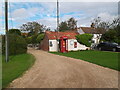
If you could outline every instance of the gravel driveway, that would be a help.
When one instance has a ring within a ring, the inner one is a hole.
[[[117,71],[106,68],[90,63],[80,60],[67,57],[63,56],[55,55],[44,51],[38,50],[29,49],[28,52],[32,54],[36,57],[36,61],[32,68],[31,68],[21,77],[13,81],[10,85],[11,88],[118,88],[118,73]]]

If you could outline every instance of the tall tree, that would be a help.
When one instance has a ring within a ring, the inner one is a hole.
[[[29,32],[30,37],[31,35],[35,35],[39,33],[42,33],[45,29],[46,31],[46,26],[42,25],[37,22],[29,22],[25,24],[24,24],[20,27],[21,31],[25,31]]]
[[[71,18],[67,21],[68,23],[69,30],[70,28],[71,30],[77,28],[77,22],[73,17]]]
[[[98,29],[98,32],[103,33],[109,30],[110,26],[110,23],[108,22],[103,21],[102,22],[101,17],[99,17],[95,18],[92,22],[91,27],[96,28],[97,31]]]
[[[116,43],[120,44],[120,16],[117,16],[119,17],[115,18],[110,26],[110,30],[106,32],[106,33],[102,35],[102,39],[106,41],[116,42]]]
[[[114,19],[112,23],[111,26],[112,29],[120,29],[120,16],[119,16],[115,18]]]
[[[69,19],[69,20],[61,22],[59,26],[59,31],[60,31],[73,30],[77,28],[77,22],[73,17]]]
[[[69,29],[68,25],[66,21],[64,21],[60,23],[59,27],[59,31],[64,31],[69,30]]]

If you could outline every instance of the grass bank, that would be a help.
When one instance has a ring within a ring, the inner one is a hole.
[[[113,69],[118,70],[120,71],[120,68],[118,68],[119,64],[118,66],[118,54],[120,54],[120,53],[114,52],[99,51],[95,51],[89,50],[87,51],[78,51],[65,53],[55,52],[51,52],[51,53],[59,55],[61,55],[74,58],[79,59],[93,63],[99,65]]]
[[[29,54],[19,54],[21,55],[10,56],[10,61],[6,63],[5,61],[5,57],[3,55],[2,62],[2,87],[4,88],[12,81],[20,76],[29,68],[34,64],[35,59],[33,55]]]

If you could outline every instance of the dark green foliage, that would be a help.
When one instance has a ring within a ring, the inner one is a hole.
[[[77,22],[74,18],[70,18],[68,21],[64,21],[60,23],[59,27],[59,31],[64,31],[62,32],[69,30],[73,30],[77,28]]]
[[[92,34],[84,34],[80,35],[77,35],[76,38],[78,42],[85,45],[89,47],[91,46],[91,40],[93,36]]]
[[[43,39],[44,37],[44,34],[40,34],[36,37],[38,38],[36,39],[39,44]]]
[[[107,41],[114,41],[114,40],[116,37],[116,31],[114,30],[109,30],[109,31],[102,35],[102,38]]]
[[[31,37],[26,37],[26,40],[27,44],[31,44],[32,42],[32,37],[30,36]]]
[[[69,19],[68,22],[68,28],[71,30],[75,29],[76,27],[77,29],[77,22],[73,17]]]
[[[22,25],[20,28],[21,31],[28,31],[28,36],[36,35],[40,33],[42,33],[46,30],[50,30],[50,28],[48,28],[44,25],[41,24],[37,22],[32,21],[34,22],[27,22],[27,23]]]
[[[69,30],[69,28],[66,21],[62,22],[61,22],[59,26],[59,31],[63,31],[63,32],[67,30]]]
[[[27,44],[24,38],[21,36],[14,34],[9,34],[8,38],[9,36],[9,55],[14,55],[19,54],[26,53],[27,49]],[[1,53],[5,54],[5,36],[3,36],[3,43],[2,41],[3,46],[2,44],[3,48],[2,47],[3,51],[2,49],[3,52]]]
[[[39,36],[37,35],[33,35],[31,36],[32,38],[32,42],[31,40],[32,44],[37,44],[37,40],[35,39]]]
[[[33,35],[26,38],[26,42],[29,44],[37,44],[41,42],[42,39],[43,41],[44,34],[36,34],[38,35]]]
[[[97,18],[92,21],[92,26],[93,26],[98,29],[100,28],[100,32],[104,32],[106,33],[102,35],[101,41],[115,42],[119,44],[120,44],[120,17],[119,16],[115,18],[114,19],[112,22],[108,22],[102,21],[100,17]]]
[[[10,29],[8,33],[10,34],[14,34],[21,35],[21,31],[18,29]]]
[[[114,29],[107,31],[104,35],[103,33],[101,40],[104,41],[115,42],[120,44],[120,34],[119,36],[120,31],[118,30],[112,30]]]

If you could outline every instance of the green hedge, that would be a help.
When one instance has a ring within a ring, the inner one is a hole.
[[[78,42],[85,45],[89,47],[91,46],[91,40],[93,36],[92,34],[84,34],[80,35],[77,35],[76,38]]]
[[[16,34],[9,34],[8,38],[9,36],[9,55],[13,55],[25,53],[27,52],[27,44],[24,38],[23,37]],[[2,50],[2,53],[5,54],[5,36],[3,36]]]
[[[36,39],[39,44],[43,39],[44,37],[44,34],[40,34],[36,37],[38,38]]]
[[[21,35],[21,31],[18,29],[10,29],[8,33],[10,34],[14,34]]]

